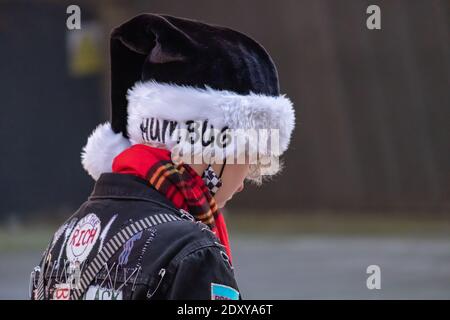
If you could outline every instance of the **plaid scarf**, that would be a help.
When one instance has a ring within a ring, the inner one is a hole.
[[[216,235],[224,246],[231,263],[231,253],[226,225],[223,216],[219,210],[215,201],[202,179],[189,165],[182,163],[175,165],[171,160],[171,153],[167,150],[156,148],[141,144],[137,144],[130,147],[115,157],[112,167],[113,172],[138,176],[144,179],[157,190],[164,195],[179,209],[183,209],[187,211],[198,221],[205,223]]]

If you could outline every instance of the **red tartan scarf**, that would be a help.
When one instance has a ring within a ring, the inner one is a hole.
[[[141,144],[137,144],[130,147],[115,157],[112,166],[113,173],[131,174],[140,177],[144,179],[157,190],[166,196],[177,208],[186,210],[197,220],[206,224],[214,232],[221,242],[226,248],[226,252],[229,257],[231,263],[231,253],[226,225],[223,216],[219,210],[214,199],[201,178],[189,165],[183,163],[175,165],[171,160],[171,156],[170,151]]]

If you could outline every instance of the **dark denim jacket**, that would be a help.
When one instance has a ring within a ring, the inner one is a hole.
[[[89,199],[56,232],[40,265],[32,273],[30,284],[31,299],[38,298],[39,279],[41,279],[41,298],[50,299],[69,299],[74,284],[87,273],[87,267],[101,251],[109,250],[106,246],[109,240],[123,229],[141,219],[165,215],[177,216],[177,220],[169,221],[136,232],[120,246],[107,262],[102,264],[92,281],[86,283],[87,288],[79,298],[86,299],[241,299],[238,289],[233,270],[223,247],[215,236],[205,224],[194,221],[192,216],[184,210],[179,210],[167,199],[144,180],[131,175],[106,173],[99,178]]]

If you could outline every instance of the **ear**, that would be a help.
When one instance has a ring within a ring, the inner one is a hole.
[[[111,60],[111,102],[112,104],[111,123],[113,131],[117,133],[121,132],[127,137],[126,125],[127,127],[127,102],[126,98],[127,90],[133,86],[136,82],[141,80],[143,67],[144,63],[157,64],[161,64],[176,61],[183,61],[192,53],[197,44],[189,36],[177,28],[166,19],[161,16],[150,14],[143,14],[133,18],[113,30],[111,34],[110,50]]]

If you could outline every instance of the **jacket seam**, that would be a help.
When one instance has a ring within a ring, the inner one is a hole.
[[[137,200],[144,201],[159,205],[160,206],[164,208],[168,209],[172,212],[174,212],[178,215],[180,215],[180,213],[175,207],[171,207],[168,205],[161,202],[149,199],[144,197],[134,196],[120,196],[116,195],[116,196],[109,195],[107,196],[92,196],[88,198],[88,201],[99,200],[106,199],[110,199],[131,200]]]

